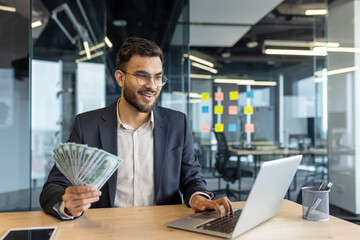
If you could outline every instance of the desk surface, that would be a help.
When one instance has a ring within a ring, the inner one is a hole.
[[[239,149],[229,147],[229,149],[233,154],[238,155],[296,155],[300,154],[305,155],[327,155],[327,150],[325,149],[313,149],[305,150],[285,149],[257,149],[253,150]]]
[[[42,212],[30,212],[0,213],[0,237],[10,228],[38,226],[58,226],[58,231],[54,240],[67,239],[92,239],[96,240],[121,239],[220,239],[215,237],[168,228],[164,225],[168,222],[191,214],[194,212],[183,205],[170,205],[168,206],[140,207],[124,208],[100,209],[92,209],[87,211],[81,218],[71,221],[60,221]],[[315,222],[304,220],[301,216],[301,205],[285,200],[284,200],[278,213],[275,217],[269,220],[237,238],[243,240],[249,239],[253,240],[257,239],[261,240],[268,239],[294,239],[292,240],[301,239],[359,239],[360,233],[360,226],[345,221],[331,216],[328,222]],[[239,208],[243,207],[244,202],[236,202],[232,204]]]

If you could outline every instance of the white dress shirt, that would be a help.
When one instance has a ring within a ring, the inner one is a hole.
[[[154,120],[153,113],[152,111],[149,120],[142,125],[137,130],[125,124],[121,121],[118,110],[118,130],[117,134],[118,144],[118,157],[122,159],[123,161],[118,170],[117,183],[114,205],[116,207],[150,206],[155,205],[154,188],[154,140],[153,136]]]

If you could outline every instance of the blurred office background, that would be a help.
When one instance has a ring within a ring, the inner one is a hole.
[[[360,1],[356,0],[186,0],[106,0],[0,0],[0,211],[24,211],[40,209],[38,200],[41,189],[54,162],[52,151],[56,144],[67,141],[76,114],[109,105],[122,94],[114,78],[116,52],[128,36],[142,37],[155,41],[165,52],[164,70],[169,80],[163,88],[158,104],[184,112],[189,116],[197,154],[210,190],[230,195],[232,200],[245,200],[261,162],[285,156],[304,154],[304,159],[286,197],[294,201],[300,201],[299,189],[304,185],[314,185],[332,180],[331,206],[350,219],[357,219],[360,214],[360,129],[357,124],[360,119]]]

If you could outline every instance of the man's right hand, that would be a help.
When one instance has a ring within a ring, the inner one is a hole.
[[[82,213],[86,210],[90,208],[91,204],[98,201],[100,196],[101,196],[101,191],[97,191],[95,187],[89,186],[71,186],[66,188],[65,193],[62,197],[63,202],[64,200],[65,206],[65,213],[72,216],[77,217],[81,216]]]

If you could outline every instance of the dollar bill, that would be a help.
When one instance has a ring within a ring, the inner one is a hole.
[[[56,162],[56,166],[73,185],[84,185],[93,186],[99,190],[108,180],[111,176],[118,168],[122,161],[120,158],[103,150],[88,146],[84,144],[70,143],[65,143],[63,144],[59,144],[54,150],[54,158]]]

